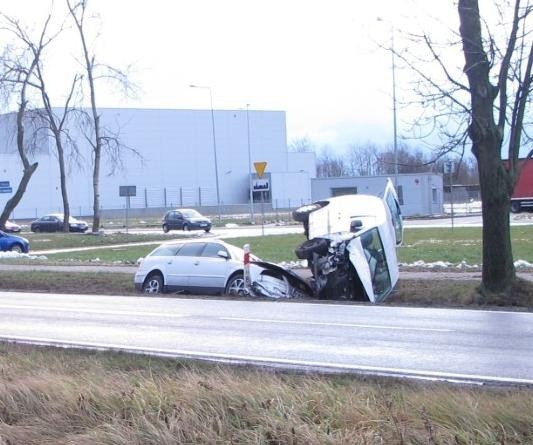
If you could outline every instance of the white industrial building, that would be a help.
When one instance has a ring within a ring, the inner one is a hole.
[[[136,196],[130,198],[130,209],[182,207],[220,207],[224,209],[234,205],[250,203],[250,185],[255,189],[254,198],[256,202],[263,199],[277,209],[295,207],[311,201],[311,180],[315,175],[315,153],[295,153],[287,151],[285,111],[227,110],[113,109],[100,109],[101,121],[109,134],[117,136],[126,148],[122,153],[121,163],[113,168],[110,155],[104,155],[100,179],[101,205],[104,214],[107,209],[124,209],[127,199],[118,195],[120,186],[135,186]],[[40,163],[30,182],[25,195],[12,216],[16,218],[32,218],[46,213],[62,211],[59,170],[52,139],[41,136],[32,159]],[[92,180],[91,151],[80,130],[71,125],[71,134],[80,146],[83,157],[82,167],[71,162],[67,181],[71,214],[76,215],[92,215]],[[0,209],[15,191],[22,175],[22,167],[16,150],[15,113],[0,115],[0,182],[3,186],[0,195]],[[259,179],[254,168],[254,162],[266,162],[265,174]],[[31,137],[27,128],[26,137]]]
[[[411,174],[399,174],[395,185],[398,195],[403,216],[418,216],[439,215],[443,213],[443,183],[442,174],[424,173],[415,173]],[[345,194],[363,194],[378,195],[384,190],[385,184],[389,176],[361,176],[359,177],[317,178],[311,179],[311,194],[314,201]],[[393,183],[396,178],[392,177]]]
[[[251,186],[255,203],[265,202],[268,209],[293,209],[310,202],[341,194],[354,193],[379,194],[383,189],[387,176],[368,177],[316,178],[316,160],[313,152],[289,152],[287,148],[285,111],[227,110],[113,109],[100,109],[101,121],[108,135],[117,136],[124,147],[120,164],[113,164],[110,155],[104,153],[100,178],[101,207],[103,212],[124,209],[128,204],[131,211],[141,214],[150,210],[159,215],[164,208],[187,207],[201,208],[204,213],[249,212]],[[23,198],[11,216],[16,219],[32,218],[53,212],[62,212],[59,170],[53,139],[41,133],[37,139],[36,149],[30,158],[40,164],[31,179]],[[442,174],[398,174],[398,191],[403,214],[407,216],[443,214],[443,191]],[[70,134],[79,146],[83,160],[78,164],[70,162],[67,182],[71,214],[77,216],[91,216],[93,206],[91,151],[81,131],[74,123],[70,125]],[[4,208],[5,204],[15,191],[22,176],[22,167],[16,147],[15,113],[0,115],[0,208]],[[121,186],[135,186],[136,195],[128,199],[119,194]],[[254,168],[256,162],[266,162],[265,174],[259,178]],[[29,141],[36,122],[27,122],[26,137]]]

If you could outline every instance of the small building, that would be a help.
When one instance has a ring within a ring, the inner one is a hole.
[[[415,173],[411,174],[398,174],[396,188],[403,215],[408,217],[421,216],[440,215],[444,213],[443,206],[443,181],[442,174],[428,173]],[[394,183],[394,178],[389,175],[377,176],[339,177],[315,178],[311,179],[311,195],[313,201],[346,194],[362,194],[379,195],[383,190],[387,179],[391,178]]]

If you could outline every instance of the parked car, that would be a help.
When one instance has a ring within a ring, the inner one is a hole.
[[[6,233],[7,232],[0,231],[0,251],[11,251],[21,253],[29,253],[29,243],[27,239],[19,236]]]
[[[293,212],[294,219],[303,223],[305,233],[308,239],[295,250],[296,256],[301,259],[306,259],[313,276],[312,285],[316,296],[323,299],[345,299],[368,300],[374,303],[380,302],[390,294],[399,277],[396,247],[401,244],[403,235],[403,225],[399,202],[392,183],[389,179],[381,196],[364,195],[362,194],[338,196],[303,206]]]
[[[7,220],[3,228],[4,231],[10,233],[17,233],[21,231],[21,226],[11,221]]]
[[[210,219],[202,215],[197,211],[193,209],[177,209],[173,210],[167,211],[162,220],[162,228],[165,233],[167,233],[171,230],[182,230],[186,231],[191,230],[204,230],[206,233],[210,231],[212,226]]]
[[[156,248],[146,257],[142,259],[134,278],[135,289],[148,293],[161,293],[169,291],[209,294],[241,295],[251,293],[275,298],[306,297],[312,295],[312,290],[304,279],[291,272],[273,264],[261,261],[252,255],[249,268],[250,276],[250,286],[245,286],[244,275],[244,250],[219,240],[207,241],[200,239],[195,239],[164,244]]]
[[[32,222],[30,228],[32,232],[54,232],[63,230],[63,226],[64,216],[61,214],[49,214],[42,217]],[[69,228],[71,232],[86,232],[89,226],[86,222],[72,217],[69,217]]]

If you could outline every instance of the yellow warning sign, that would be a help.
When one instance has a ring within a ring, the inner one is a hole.
[[[263,178],[262,177],[265,171],[267,164],[267,162],[263,161],[259,162],[254,162],[254,166],[257,174],[259,178]]]

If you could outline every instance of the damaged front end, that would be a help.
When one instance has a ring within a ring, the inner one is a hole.
[[[397,196],[389,180],[381,197],[366,195],[349,195],[330,198],[299,208],[293,212],[294,219],[303,223],[305,233],[308,239],[295,250],[297,258],[306,260],[311,274],[310,283],[314,296],[323,299],[366,300],[375,303],[382,301],[390,294],[398,279],[399,271],[395,247],[400,244],[403,233],[401,214]]]
[[[312,288],[306,280],[292,271],[271,263],[260,261],[252,261],[251,265],[255,273],[252,274],[253,278],[250,283],[250,290],[253,295],[276,299],[287,298],[306,298],[313,297],[314,293]]]

